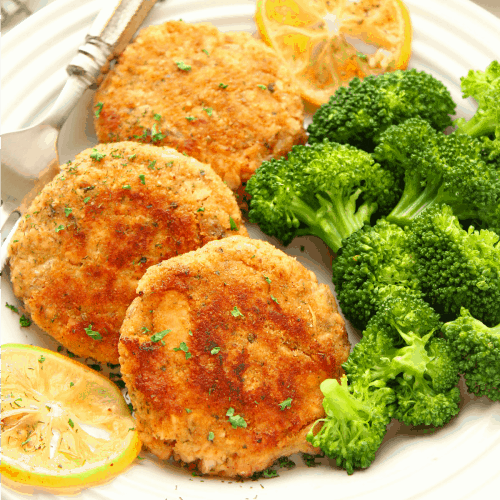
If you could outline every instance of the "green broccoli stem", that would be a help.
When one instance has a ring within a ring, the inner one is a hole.
[[[472,118],[471,120],[467,121],[461,121],[459,128],[458,133],[464,133],[470,136],[475,138],[483,136],[488,136],[494,133],[498,125],[498,121],[496,117],[493,116],[489,118],[480,120]]]
[[[356,210],[356,201],[362,190],[357,190],[346,203],[342,197],[325,192],[323,196],[315,194],[320,205],[320,209],[312,208],[298,196],[291,196],[288,207],[289,211],[301,222],[308,226],[297,230],[296,236],[311,235],[321,238],[335,253],[342,247],[344,239],[363,227],[365,223],[369,222],[371,216],[376,210],[378,205],[374,203],[365,203]]]
[[[396,206],[386,218],[390,222],[403,227],[410,224],[412,220],[425,210],[434,204],[438,201],[441,182],[433,182],[427,183],[424,189],[421,188],[421,176],[418,174],[411,174],[407,173],[405,177],[405,187],[401,198]]]

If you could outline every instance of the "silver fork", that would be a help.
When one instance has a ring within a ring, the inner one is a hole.
[[[41,188],[59,172],[58,141],[59,131],[85,90],[97,83],[101,74],[109,70],[109,61],[121,53],[157,0],[107,0],[105,7],[99,13],[86,37],[85,44],[79,48],[78,53],[67,68],[69,78],[45,120],[34,126],[2,135],[1,186],[0,228],[3,242],[6,235],[4,230],[12,224],[13,215],[22,215]],[[7,256],[6,245],[2,244],[0,259],[0,269],[3,269]]]

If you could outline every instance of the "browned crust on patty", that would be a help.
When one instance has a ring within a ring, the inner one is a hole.
[[[96,93],[94,104],[103,103],[94,124],[100,142],[131,140],[171,146],[210,165],[234,191],[252,175],[262,161],[286,155],[293,145],[305,143],[307,138],[303,127],[304,111],[302,102],[288,69],[283,66],[273,51],[262,42],[253,38],[247,33],[222,33],[210,24],[189,24],[178,21],[171,21],[161,25],[148,27],[142,30],[136,40],[127,47]],[[190,69],[180,69],[177,63],[186,64]]]
[[[142,441],[161,458],[174,457],[185,462],[196,462],[203,473],[232,476],[248,476],[271,465],[276,459],[299,451],[313,452],[305,436],[315,420],[324,416],[320,383],[327,378],[341,378],[341,364],[347,360],[349,348],[345,324],[338,312],[330,288],[318,283],[314,275],[295,260],[266,242],[233,236],[149,268],[137,287],[138,295],[129,308],[122,327],[119,349],[122,373],[134,406]],[[233,428],[226,414],[230,408],[246,422],[246,427]],[[160,342],[150,336],[168,330]],[[291,398],[290,408],[281,409],[280,404]],[[214,436],[213,442],[207,438],[211,432]]]
[[[100,146],[83,151],[73,162],[62,166],[60,174],[37,196],[13,237],[10,249],[11,278],[15,295],[22,300],[35,323],[74,353],[107,362],[117,363],[119,330],[127,309],[134,297],[137,283],[148,267],[171,257],[196,249],[210,241],[236,233],[231,227],[231,217],[240,234],[247,235],[234,196],[210,167],[171,149],[126,142]],[[93,339],[84,331],[89,328],[102,336],[101,340]]]

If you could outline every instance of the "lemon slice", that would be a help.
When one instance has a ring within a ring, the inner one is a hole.
[[[119,473],[131,463],[140,451],[141,445],[134,421],[119,389],[109,379],[80,363],[43,348],[27,345],[7,344],[2,346],[1,361],[1,434],[2,453],[0,471],[3,477],[22,484],[51,489],[79,489],[107,481]]]
[[[275,50],[294,75],[303,98],[316,106],[325,103],[338,87],[348,84],[353,77],[363,78],[368,75],[374,75],[393,70],[406,68],[411,54],[412,29],[409,14],[401,0],[258,0],[255,20],[263,40]]]

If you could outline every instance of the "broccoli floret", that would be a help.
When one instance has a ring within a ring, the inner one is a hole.
[[[445,203],[451,206],[458,219],[478,219],[491,221],[495,208],[500,203],[500,180],[496,170],[481,158],[481,142],[463,134],[454,134],[446,135],[433,129],[426,121],[419,118],[413,118],[399,125],[391,127],[384,132],[374,153],[375,159],[401,179],[404,172],[404,190],[399,202],[386,219],[404,227],[421,213],[433,205]]]
[[[379,219],[373,227],[366,226],[346,239],[342,248],[334,260],[332,265],[334,282],[338,300],[343,313],[347,317],[354,327],[363,330],[369,320],[375,313],[380,303],[389,295],[405,294],[407,289],[418,290],[419,283],[415,275],[415,261],[412,255],[407,233],[397,225],[390,223],[383,219]]]
[[[311,146],[294,146],[287,159],[281,158],[263,162],[247,183],[246,190],[251,196],[249,216],[250,221],[258,224],[264,233],[276,237],[286,245],[297,235],[314,235],[320,237],[335,253],[342,245],[342,241],[369,221],[371,216],[378,207],[393,206],[396,200],[391,188],[394,183],[393,175],[380,167],[369,154],[351,146],[325,142]]]
[[[388,72],[379,76],[369,76],[362,80],[354,78],[347,87],[340,87],[327,103],[321,106],[313,117],[312,124],[308,127],[309,143],[322,142],[325,138],[343,144],[351,144],[367,151],[372,151],[381,133],[392,125],[398,124],[409,118],[418,116],[426,120],[437,130],[441,131],[453,123],[449,115],[455,114],[455,105],[448,90],[444,84],[429,74],[413,70]]]
[[[493,327],[488,327],[483,323],[473,317],[467,309],[462,308],[459,317],[453,321],[446,323],[443,327],[443,334],[448,340],[459,357],[459,368],[465,379],[469,391],[479,396],[485,396],[494,401],[500,400],[500,324]]]
[[[458,363],[450,345],[443,339],[436,336],[440,326],[439,315],[421,299],[410,294],[405,297],[392,297],[386,300],[368,324],[361,341],[356,345],[347,362],[343,365],[349,379],[354,383],[359,379],[367,379],[385,384],[393,389],[397,400],[394,417],[408,425],[427,425],[442,426],[460,411],[458,407],[460,395],[458,387]]]
[[[413,221],[409,235],[413,254],[417,262],[415,273],[426,299],[438,312],[454,316],[458,315],[462,307],[468,308],[473,316],[490,326],[500,323],[500,254],[499,237],[496,233],[486,230],[476,231],[471,226],[467,231],[462,228],[457,218],[449,206],[434,206]]]
[[[321,383],[320,388],[324,395],[323,405],[326,413],[326,417],[317,421],[307,435],[307,439],[314,447],[320,447],[327,457],[336,460],[337,465],[345,469],[348,474],[352,474],[355,468],[366,468],[374,461],[375,455],[385,435],[394,410],[394,393],[391,389],[376,382],[371,382],[366,379],[360,379],[355,384],[347,385],[347,378],[343,376],[340,384],[334,379],[327,379]],[[314,435],[314,430],[318,422],[323,422],[321,429]]]
[[[463,118],[459,119],[455,121],[459,132],[467,134],[473,137],[486,137],[496,135],[496,141],[490,141],[493,143],[500,140],[500,65],[498,61],[493,61],[484,72],[478,71],[470,70],[467,76],[461,78],[461,87],[464,98],[473,97],[478,103],[478,109],[472,118],[467,121]],[[493,149],[500,147],[499,143],[495,144],[490,144],[489,139],[484,145],[489,145]]]

